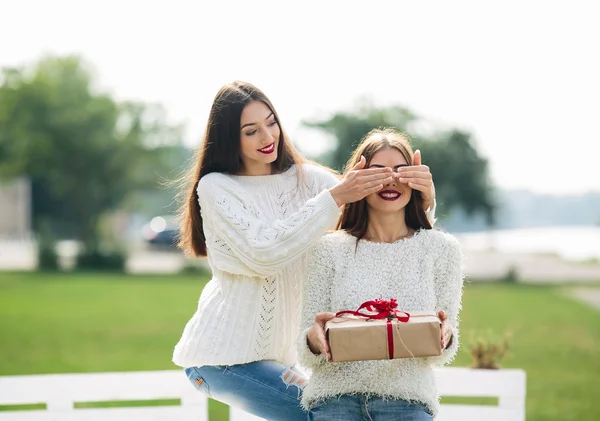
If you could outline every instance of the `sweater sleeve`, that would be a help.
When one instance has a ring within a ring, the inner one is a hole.
[[[425,211],[426,216],[432,227],[434,227],[436,221],[437,221],[435,213],[436,207],[436,201],[434,198],[434,201],[433,206],[429,208],[426,210]]]
[[[303,293],[303,300],[300,333],[298,340],[298,345],[299,363],[304,367],[309,368],[313,368],[327,362],[326,356],[322,354],[318,355],[313,354],[308,345],[307,340],[307,333],[313,325],[317,313],[331,311],[330,286],[335,274],[334,260],[329,246],[325,241],[321,241],[312,249],[308,257],[309,263],[306,280]]]
[[[440,257],[436,261],[434,277],[436,300],[436,313],[443,309],[447,315],[447,322],[452,328],[452,334],[453,338],[449,347],[443,351],[441,356],[437,357],[432,357],[432,363],[438,365],[443,365],[451,362],[454,358],[458,350],[459,344],[459,314],[461,307],[463,280],[463,269],[462,254],[460,246],[457,240],[453,237],[446,235],[446,241],[440,245],[443,250]]]
[[[328,189],[333,187],[340,183],[340,178],[334,173],[326,169],[322,168],[318,168],[320,175],[320,179],[321,189]]]
[[[306,202],[301,208],[284,219],[273,220],[261,215],[260,210],[250,208],[248,193],[232,186],[217,177],[213,177],[209,175],[201,178],[197,189],[206,238],[217,245],[208,249],[209,259],[217,268],[234,274],[254,276],[270,276],[279,272],[284,265],[299,257],[315,243],[334,222],[341,212],[329,191],[325,190]]]
[[[328,190],[333,187],[340,183],[340,180],[336,174],[325,168],[317,166],[311,165],[305,165],[305,168],[309,169],[310,171],[317,180],[317,191],[319,192],[324,190]],[[338,221],[337,217],[333,224],[328,227],[331,230],[335,230]]]

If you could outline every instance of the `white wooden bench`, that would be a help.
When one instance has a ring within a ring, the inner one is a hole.
[[[447,404],[441,406],[440,412],[435,421],[525,421],[526,381],[526,375],[523,370],[513,369],[491,370],[450,367],[436,369],[439,394],[444,397],[498,398],[498,406],[492,405]]]
[[[138,421],[166,421],[181,420],[208,421],[208,399],[194,389],[182,370],[163,371],[75,374],[28,375],[0,377],[0,405],[46,404],[46,410],[0,411],[0,421]],[[525,421],[526,376],[522,370],[479,370],[449,367],[435,370],[441,396],[498,398],[498,405],[443,405],[435,421]],[[75,408],[75,403],[89,402],[159,400],[180,399],[180,405],[106,408]],[[261,419],[231,407],[229,421],[256,421]]]

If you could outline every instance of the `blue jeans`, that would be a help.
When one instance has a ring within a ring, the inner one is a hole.
[[[234,407],[239,407],[245,411],[270,421],[306,421],[307,413],[300,407],[300,401],[302,390],[307,381],[306,377],[294,367],[287,367],[273,361],[259,361],[250,363],[228,366],[206,366],[185,368],[185,373],[197,390],[204,393],[209,397]]]
[[[385,399],[376,396],[370,397],[363,395],[341,395],[343,396],[327,399],[322,403],[316,405],[309,412],[308,420],[313,421],[337,421],[341,420],[348,421],[432,421],[432,416],[424,405],[417,403],[393,399]]]

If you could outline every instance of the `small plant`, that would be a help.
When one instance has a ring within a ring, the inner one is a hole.
[[[509,332],[505,334],[504,338],[500,339],[494,336],[490,331],[485,334],[479,334],[467,344],[472,360],[470,367],[484,369],[498,369],[501,367],[500,363],[505,356],[509,349],[510,336]]]

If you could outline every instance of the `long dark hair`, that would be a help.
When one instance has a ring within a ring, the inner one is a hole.
[[[301,164],[304,160],[301,155],[297,152],[281,126],[279,117],[272,103],[264,93],[252,84],[239,81],[223,85],[216,95],[211,108],[203,140],[194,166],[181,182],[182,193],[184,200],[179,213],[181,223],[178,246],[191,256],[201,257],[207,255],[206,243],[196,188],[200,179],[207,174],[214,172],[233,174],[239,173],[243,168],[240,143],[241,115],[245,106],[254,101],[260,101],[269,107],[280,129],[280,134],[276,159],[272,164],[274,173],[284,172],[294,164]],[[302,165],[298,165],[300,172]]]
[[[397,149],[411,166],[414,154],[409,137],[393,128],[374,129],[365,135],[347,163],[345,172],[351,170],[360,160],[363,155],[366,160],[366,168],[370,165],[372,158],[378,151],[389,148]],[[356,237],[357,241],[363,238],[367,231],[369,218],[367,202],[365,198],[357,202],[346,204],[338,221],[337,228],[345,231]],[[408,227],[416,231],[422,228],[431,229],[432,227],[425,213],[422,202],[421,193],[417,190],[413,189],[408,203],[405,209],[405,221]]]

